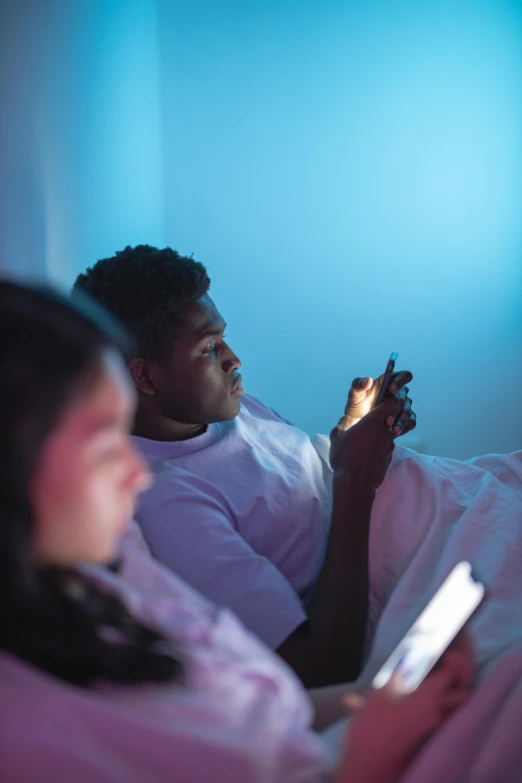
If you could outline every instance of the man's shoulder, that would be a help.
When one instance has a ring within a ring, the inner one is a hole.
[[[229,504],[221,482],[214,481],[202,471],[190,470],[180,465],[170,462],[154,465],[154,481],[152,486],[140,496],[138,507],[141,509],[160,506],[174,498],[178,505],[189,502],[206,503],[218,508],[228,508]]]

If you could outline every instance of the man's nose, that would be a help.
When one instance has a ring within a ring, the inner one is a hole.
[[[231,373],[240,368],[241,366],[241,361],[227,345],[227,353],[223,360],[223,370],[227,373]]]

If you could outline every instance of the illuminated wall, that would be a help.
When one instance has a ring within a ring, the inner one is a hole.
[[[229,338],[244,360],[245,385],[308,431],[326,431],[338,416],[353,375],[380,373],[391,350],[417,375],[411,389],[419,416],[418,436],[427,451],[460,457],[491,450],[513,450],[522,444],[522,3],[487,0],[349,2],[345,0],[168,1],[64,0],[49,3],[8,0],[9,31],[2,25],[2,181],[0,185],[0,250],[4,265],[48,274],[68,284],[86,264],[131,242],[168,243],[206,263],[213,278],[213,292],[229,324]]]
[[[2,0],[0,22],[0,249],[3,265],[22,273],[36,271],[68,284],[74,275],[94,259],[125,244],[143,241],[163,243],[164,205],[159,61],[156,2],[145,0]]]

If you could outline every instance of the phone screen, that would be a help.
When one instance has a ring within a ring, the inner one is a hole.
[[[484,595],[484,586],[473,579],[470,562],[461,561],[452,571],[373,680],[373,687],[380,688],[388,683],[394,673],[398,674],[399,689],[405,693],[415,690],[427,675],[479,605]]]

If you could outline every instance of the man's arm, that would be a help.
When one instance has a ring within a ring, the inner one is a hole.
[[[393,433],[390,429],[402,405],[401,399],[394,397],[385,401],[358,423],[344,431],[341,425],[332,431],[333,505],[330,535],[325,560],[310,603],[307,620],[279,646],[277,651],[293,668],[308,688],[355,680],[360,673],[368,608],[368,554],[370,517],[376,490],[383,479],[390,461],[393,449]]]

